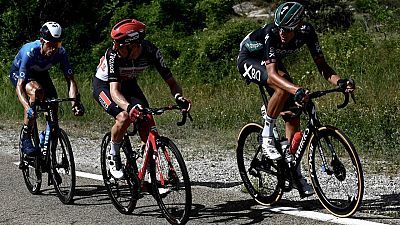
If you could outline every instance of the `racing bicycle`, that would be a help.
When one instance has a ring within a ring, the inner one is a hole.
[[[261,134],[263,126],[256,123],[250,123],[244,126],[240,132],[236,151],[238,168],[244,185],[250,195],[259,203],[265,205],[274,205],[281,199],[284,192],[288,192],[297,187],[302,187],[295,171],[300,164],[304,154],[307,149],[308,167],[308,174],[318,198],[324,207],[332,214],[339,217],[348,217],[354,214],[361,205],[364,191],[364,182],[362,166],[356,150],[349,138],[338,128],[328,125],[322,125],[317,116],[316,106],[313,101],[329,93],[343,93],[345,98],[343,103],[336,106],[343,109],[349,102],[349,93],[338,87],[333,89],[313,92],[309,95],[310,99],[308,103],[300,107],[296,115],[303,113],[308,115],[308,123],[304,131],[299,145],[295,152],[293,161],[288,163],[285,160],[285,153],[280,143],[281,139],[278,132],[274,131],[275,146],[282,155],[282,159],[274,161],[262,156],[261,145]],[[265,106],[268,102],[263,85],[259,87]],[[301,198],[306,197],[301,188],[297,188]]]
[[[101,149],[101,167],[103,179],[109,196],[113,204],[120,213],[126,214],[130,214],[136,206],[137,200],[143,197],[145,192],[149,192],[156,200],[160,208],[162,213],[169,223],[174,224],[184,224],[188,221],[192,203],[191,185],[188,173],[183,157],[175,144],[168,138],[160,135],[156,127],[151,127],[146,143],[140,143],[138,135],[138,122],[133,123],[133,131],[126,132],[121,147],[121,159],[124,176],[120,179],[115,178],[111,175],[109,166],[107,162],[107,156],[110,150],[111,132],[106,133],[102,140]],[[174,105],[160,108],[146,108],[140,109],[144,119],[147,119],[146,114],[160,115],[169,110],[182,110],[178,105]],[[182,120],[177,123],[178,127],[185,124],[188,116],[192,120],[191,115],[187,112],[182,112]]]
[[[43,173],[48,173],[48,186],[53,185],[58,197],[62,203],[69,204],[72,202],[75,190],[76,180],[75,167],[74,158],[71,145],[67,134],[63,129],[59,127],[57,113],[59,103],[69,101],[75,101],[75,98],[54,98],[36,102],[32,107],[35,112],[45,114],[46,128],[42,135],[46,136],[47,141],[40,143],[38,124],[36,120],[33,125],[33,129],[31,137],[33,145],[36,149],[35,154],[30,156],[23,153],[21,149],[21,141],[19,142],[20,148],[20,163],[19,167],[22,171],[25,183],[30,193],[35,194],[39,194],[43,180]],[[20,140],[22,140],[22,134],[23,130],[21,128],[20,136]]]

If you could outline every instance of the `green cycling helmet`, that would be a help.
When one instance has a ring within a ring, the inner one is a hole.
[[[282,4],[276,9],[274,22],[276,26],[286,29],[290,30],[294,30],[299,24],[302,20],[304,15],[304,7],[300,3],[294,2],[287,2]]]

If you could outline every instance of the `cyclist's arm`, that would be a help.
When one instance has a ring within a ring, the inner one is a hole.
[[[266,65],[266,67],[268,75],[268,79],[267,81],[268,85],[272,85],[284,90],[292,94],[295,94],[296,92],[300,87],[290,82],[283,77],[284,76],[279,75],[276,62],[271,62]]]
[[[171,77],[164,81],[168,84],[168,85],[170,89],[172,96],[176,97],[176,94],[180,94],[182,97],[183,93],[182,89],[181,87],[175,79],[175,78],[171,76]]]
[[[307,45],[317,67],[321,75],[327,80],[334,85],[338,84],[337,83],[337,80],[341,79],[340,78],[336,73],[328,64],[326,61],[319,42],[318,37],[314,28],[311,24],[306,24],[308,31]]]
[[[66,82],[67,80],[68,90],[68,94],[70,98],[76,98],[79,92],[78,89],[77,84],[75,80],[73,75],[68,75],[70,76],[65,76]],[[70,102],[72,103],[73,106],[74,104],[74,102]]]
[[[314,59],[316,65],[321,75],[332,84],[336,86],[337,82],[340,78],[340,76],[336,74],[336,73],[329,64],[328,64],[323,56],[321,56]]]
[[[110,92],[112,99],[121,109],[126,110],[129,104],[129,103],[122,94],[120,90],[121,90],[121,86],[120,82],[112,81],[114,82],[110,82]]]

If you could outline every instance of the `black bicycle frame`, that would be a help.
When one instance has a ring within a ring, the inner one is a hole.
[[[316,114],[315,105],[311,100],[306,108],[306,109],[309,119],[308,123],[305,129],[302,134],[302,138],[298,147],[294,155],[294,160],[295,161],[290,164],[295,167],[295,166],[300,165],[300,161],[301,161],[303,156],[310,141],[312,136],[312,134],[317,135],[317,132],[318,128],[322,126],[319,121]],[[265,92],[264,86],[260,85],[259,84],[259,89],[261,94],[264,105],[266,106],[268,105],[268,101],[267,96]],[[281,149],[282,154],[283,150]]]

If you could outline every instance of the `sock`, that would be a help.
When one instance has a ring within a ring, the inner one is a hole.
[[[117,142],[119,143],[111,141],[111,145],[110,154],[114,156],[118,154],[119,154],[121,142]]]
[[[275,125],[277,118],[273,118],[268,115],[267,114],[264,127],[262,133],[262,137],[265,138],[272,138],[273,136],[273,129]]]

